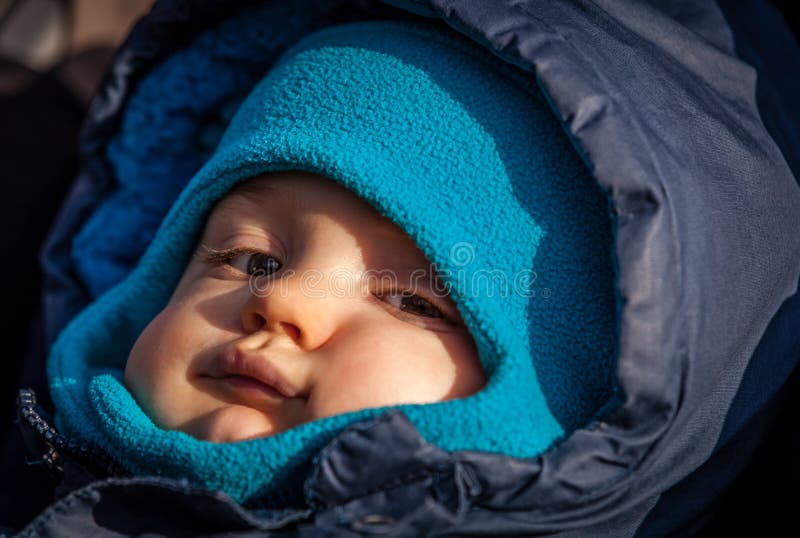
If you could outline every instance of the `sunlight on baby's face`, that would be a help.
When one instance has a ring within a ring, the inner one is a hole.
[[[183,431],[199,439],[227,442],[272,435],[312,420],[359,409],[407,403],[427,403],[469,396],[482,388],[486,381],[472,338],[451,299],[441,292],[425,256],[403,231],[354,194],[328,178],[294,170],[257,177],[234,188],[211,212],[200,242],[168,304],[143,331],[131,350],[125,370],[125,384],[142,407],[161,428]]]

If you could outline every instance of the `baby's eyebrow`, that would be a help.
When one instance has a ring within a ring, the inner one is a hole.
[[[408,266],[395,267],[382,271],[374,271],[374,276],[390,275],[397,279],[400,284],[434,292],[439,296],[444,297],[449,295],[449,290],[444,282],[441,278],[439,272],[433,264],[429,262],[427,266],[412,265]]]
[[[235,187],[221,201],[220,205],[225,205],[226,201],[241,199],[256,205],[263,205],[267,203],[271,205],[289,209],[295,211],[299,209],[301,205],[293,192],[267,184],[253,184],[248,181]]]

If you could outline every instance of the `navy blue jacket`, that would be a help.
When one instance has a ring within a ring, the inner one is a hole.
[[[755,2],[670,1],[474,2],[450,0],[328,1],[295,0],[294,5],[309,12],[309,28],[353,20],[394,17],[436,17],[536,77],[571,139],[614,202],[618,285],[622,298],[618,376],[625,400],[615,412],[577,431],[541,457],[525,460],[484,453],[447,453],[425,443],[402,414],[393,412],[344,432],[317,458],[300,505],[279,511],[239,506],[225,496],[165,479],[128,477],[102,454],[57,434],[29,392],[21,397],[20,420],[43,465],[60,476],[59,499],[25,529],[24,536],[53,535],[208,534],[238,536],[482,535],[653,536],[698,532],[772,423],[786,395],[785,384],[800,358],[800,184],[800,56],[797,43],[772,6]],[[71,264],[71,240],[91,213],[114,188],[115,178],[105,158],[105,145],[116,130],[132,89],[158,62],[237,7],[237,3],[166,0],[137,25],[120,51],[90,110],[81,141],[82,168],[41,253],[46,277],[43,308],[44,352],[67,321],[94,298]],[[770,47],[761,40],[768,28]]]

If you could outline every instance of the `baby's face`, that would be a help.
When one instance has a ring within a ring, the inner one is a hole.
[[[125,385],[158,426],[216,442],[231,442],[275,434],[311,420],[365,408],[408,403],[428,403],[471,395],[484,386],[486,380],[472,339],[451,299],[435,284],[427,258],[400,229],[351,192],[331,180],[304,172],[288,172],[259,177],[235,188],[213,208],[199,245],[166,307],[144,329],[130,353],[125,370]]]

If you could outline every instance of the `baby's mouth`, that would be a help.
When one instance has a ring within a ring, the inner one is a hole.
[[[262,352],[252,352],[231,346],[215,358],[208,372],[201,374],[200,378],[210,380],[220,384],[223,391],[237,399],[243,399],[248,403],[256,405],[267,402],[278,402],[290,399],[303,397],[297,389],[291,385],[271,363]]]
[[[242,393],[259,399],[264,396],[268,397],[269,399],[280,400],[286,399],[286,397],[273,387],[256,379],[251,377],[233,374],[217,378],[213,378],[225,383],[238,393]]]

